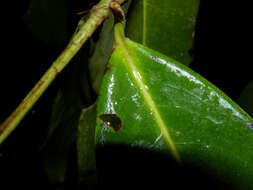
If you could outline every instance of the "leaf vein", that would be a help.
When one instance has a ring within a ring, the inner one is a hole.
[[[119,46],[121,46],[122,50],[121,52],[126,59],[124,59],[124,63],[129,71],[129,73],[133,76],[136,81],[136,83],[141,90],[140,91],[145,101],[149,107],[162,134],[171,151],[172,155],[176,158],[177,161],[181,161],[179,154],[172,139],[162,118],[160,115],[159,111],[149,92],[148,91],[147,87],[144,82],[142,78],[141,72],[139,70],[134,63],[139,60],[134,56],[132,55],[127,46],[127,40],[124,36],[124,29],[122,25],[119,25],[114,27],[118,27],[115,31],[116,40]]]

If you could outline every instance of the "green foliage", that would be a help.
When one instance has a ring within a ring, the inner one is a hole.
[[[113,37],[113,30],[114,20],[112,16],[111,16],[104,22],[103,27],[100,33],[99,39],[96,45],[94,52],[91,57],[89,61],[90,62],[89,66],[91,79],[92,81],[92,86],[94,90],[98,93],[101,83],[104,74],[105,66],[107,63],[110,57],[112,50],[114,38]]]
[[[96,172],[95,151],[95,144],[94,139],[96,123],[96,106],[95,104],[91,106],[82,110],[82,111],[79,122],[77,140],[77,149],[78,159],[79,181],[79,185],[83,188],[88,186],[89,187],[95,184],[96,184]]]
[[[126,33],[128,37],[135,41],[140,43],[150,48],[158,51],[168,56],[177,60],[186,65],[190,65],[192,58],[189,53],[193,46],[196,19],[198,11],[199,4],[199,0],[176,0],[155,0],[157,1],[149,0],[137,0],[132,4],[127,20]]]
[[[40,151],[43,164],[48,179],[54,190],[59,188],[66,189],[64,185],[68,179],[68,174],[78,173],[76,181],[78,188],[92,188],[96,182],[95,142],[100,148],[104,145],[125,145],[131,147],[139,147],[155,152],[161,152],[174,159],[179,163],[193,163],[202,168],[209,169],[223,181],[230,183],[237,189],[252,189],[253,167],[253,120],[234,102],[212,84],[198,74],[186,67],[193,61],[189,53],[193,47],[196,21],[200,0],[135,0],[129,1],[123,6],[126,14],[128,10],[126,26],[126,34],[131,40],[125,38],[121,27],[116,35],[116,44],[114,38],[114,30],[115,20],[112,14],[105,22],[100,29],[77,55],[61,78],[61,84],[54,104],[47,137]],[[27,13],[24,18],[24,22],[34,38],[43,44],[62,49],[68,38],[70,0],[42,1],[32,0]],[[252,81],[239,98],[239,103],[252,117],[253,113],[252,96],[253,88]],[[80,22],[85,22],[90,13],[86,14]],[[85,1],[86,8],[90,7],[89,1]],[[99,95],[98,107],[94,102]],[[70,166],[72,162],[76,162],[76,166]]]
[[[97,41],[95,49],[89,60],[89,67],[90,75],[92,83],[92,86],[95,92],[98,94],[106,66],[111,55],[114,41],[114,37],[113,33],[114,21],[115,23],[113,16],[110,16],[103,24],[102,30],[101,30],[98,41]],[[122,7],[126,13],[128,9],[131,2],[130,0]]]
[[[180,162],[197,162],[201,168],[212,168],[220,179],[232,184],[237,188],[248,189],[253,189],[251,181],[253,177],[253,132],[251,127],[253,123],[253,119],[249,116],[237,105],[229,98],[212,84],[196,73],[178,62],[144,46],[124,38],[121,23],[115,26],[116,40],[116,47],[112,55],[108,66],[109,70],[105,76],[101,87],[98,105],[98,116],[108,115],[108,118],[104,117],[98,119],[98,124],[96,130],[96,143],[102,145],[109,144],[126,145],[148,149],[152,151],[167,152]],[[118,122],[113,122],[121,119],[121,128],[118,127]],[[120,119],[112,120],[109,116]]]
[[[88,80],[87,75],[87,64],[84,63],[87,59],[85,54],[82,49],[77,56],[77,57],[73,59],[73,65],[64,76],[64,82],[59,91],[54,104],[53,109],[51,120],[49,128],[48,136],[41,150],[42,158],[48,177],[50,181],[53,186],[58,186],[63,184],[65,179],[69,161],[69,158],[71,151],[75,145],[76,141],[79,118],[81,113],[82,108],[90,104],[91,104],[91,98],[88,90],[89,88]]]

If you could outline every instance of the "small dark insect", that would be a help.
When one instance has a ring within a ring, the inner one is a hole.
[[[122,121],[121,120],[118,116],[117,114],[101,114],[100,116],[99,114],[99,119],[107,126],[112,128],[115,132],[117,132],[121,129],[122,125]]]
[[[246,124],[252,131],[253,129],[253,123],[252,123],[248,121],[247,120]]]

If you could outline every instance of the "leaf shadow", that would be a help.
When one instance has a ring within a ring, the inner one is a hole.
[[[129,146],[107,145],[102,148],[98,148],[96,152],[97,164],[98,185],[98,189],[143,189],[151,187],[155,187],[157,189],[192,189],[190,188],[199,189],[212,189],[233,190],[232,186],[223,183],[208,171],[208,168],[204,169],[201,169],[191,164],[191,161],[183,165],[178,163],[162,153],[154,152],[141,148],[134,148]]]

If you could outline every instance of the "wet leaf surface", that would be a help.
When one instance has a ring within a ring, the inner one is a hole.
[[[133,40],[173,58],[187,65],[191,63],[192,59],[189,53],[193,47],[193,43],[195,32],[195,26],[196,20],[199,4],[199,0],[187,0],[189,1],[181,0],[155,0],[157,1],[149,0],[135,0],[131,5],[129,14],[127,18],[127,23],[126,30],[127,36]]]
[[[117,25],[116,34],[116,46],[109,63],[110,70],[106,73],[101,87],[97,111],[98,116],[102,114],[116,114],[122,121],[122,128],[117,132],[106,125],[99,119],[97,120],[96,141],[98,147],[105,145],[125,145],[136,148],[140,147],[152,151],[165,153],[170,157],[172,157],[180,163],[190,163],[215,174],[220,179],[225,183],[230,183],[237,189],[249,189],[253,188],[251,181],[253,177],[253,132],[248,124],[253,122],[252,118],[228,97],[212,84],[196,73],[180,63],[157,52],[123,37],[123,28]]]

